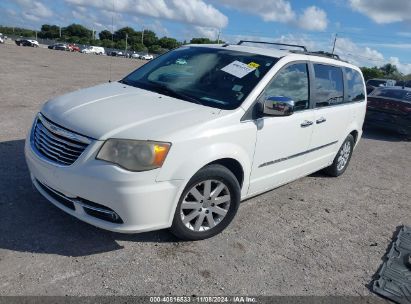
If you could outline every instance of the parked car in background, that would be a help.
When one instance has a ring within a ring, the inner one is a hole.
[[[366,84],[367,86],[371,86],[375,88],[378,87],[391,87],[396,85],[396,81],[392,79],[380,79],[376,78],[374,79],[370,79],[366,81]]]
[[[1,33],[0,34],[0,43],[4,43],[5,41],[5,39]]]
[[[15,41],[16,45],[21,46],[40,47],[39,46],[39,44],[37,40],[27,39],[16,39]]]
[[[377,88],[368,96],[367,110],[365,122],[365,126],[375,127],[392,130],[409,137],[411,136],[411,88],[397,87],[383,87]]]
[[[80,47],[75,44],[68,44],[69,51],[74,52],[80,52]]]
[[[124,53],[121,51],[112,51],[106,54],[109,56],[118,57],[125,57]]]
[[[140,56],[140,59],[146,60],[150,60],[154,59],[154,56],[150,54],[147,54]]]
[[[131,56],[131,58],[136,59],[140,59],[140,57],[141,55],[137,53],[132,53]]]
[[[65,51],[68,51],[69,49],[68,45],[63,43],[56,43],[58,44],[49,45],[48,48],[49,49]]]
[[[82,52],[80,53],[89,54],[104,55],[105,53],[105,49],[102,47],[94,46],[90,46],[86,48],[80,51]]]
[[[25,144],[25,154],[32,182],[41,194],[60,209],[90,224],[113,231],[131,233],[168,228],[178,237],[188,240],[198,240],[212,237],[226,228],[234,218],[241,201],[265,192],[322,169],[332,176],[340,176],[348,167],[354,148],[361,138],[366,106],[365,84],[360,68],[343,61],[304,51],[299,53],[240,45],[189,45],[171,51],[145,64],[121,80],[73,92],[46,102],[36,116]],[[263,220],[256,224],[266,229]],[[183,57],[185,64],[175,64]]]

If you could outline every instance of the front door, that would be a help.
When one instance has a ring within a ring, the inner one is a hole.
[[[314,114],[312,109],[310,109],[309,95],[309,85],[308,68],[307,63],[303,62],[289,64],[279,71],[270,83],[265,89],[260,98],[264,100],[268,97],[277,97],[282,96],[290,98],[295,102],[294,114],[289,116],[277,117],[263,117],[256,120],[257,128],[257,138],[254,158],[250,180],[249,195],[257,194],[269,190],[306,174],[306,170],[305,165],[306,153],[309,148],[313,130],[314,118]]]

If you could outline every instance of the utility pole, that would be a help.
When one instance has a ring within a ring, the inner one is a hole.
[[[59,26],[59,36],[61,39],[61,26]]]
[[[333,45],[332,54],[334,54],[336,44],[338,35],[338,33],[336,33],[335,36]]]
[[[142,29],[141,43],[143,46],[144,44],[144,25]]]
[[[221,29],[219,29],[218,34],[217,40],[217,44],[220,44],[220,41]]]
[[[127,46],[128,38],[128,34],[126,33],[125,47],[125,51],[124,55],[126,58],[127,50]]]

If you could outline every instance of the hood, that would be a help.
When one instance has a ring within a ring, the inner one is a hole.
[[[113,82],[73,92],[48,101],[41,110],[42,114],[55,123],[75,132],[95,139],[104,140],[110,138],[123,138],[145,140],[168,140],[170,134],[199,123],[207,121],[217,116],[220,110],[208,107],[122,84],[117,82]]]

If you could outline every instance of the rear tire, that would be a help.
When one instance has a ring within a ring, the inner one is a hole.
[[[328,175],[332,176],[333,177],[337,177],[343,174],[347,168],[349,164],[352,154],[354,146],[354,138],[351,134],[347,136],[347,137],[343,143],[334,159],[332,165],[324,169],[324,172]]]
[[[171,232],[180,239],[193,241],[209,238],[223,231],[232,221],[239,207],[241,190],[238,181],[232,172],[223,166],[215,164],[206,166],[196,173],[189,181],[180,198],[175,211]]]

